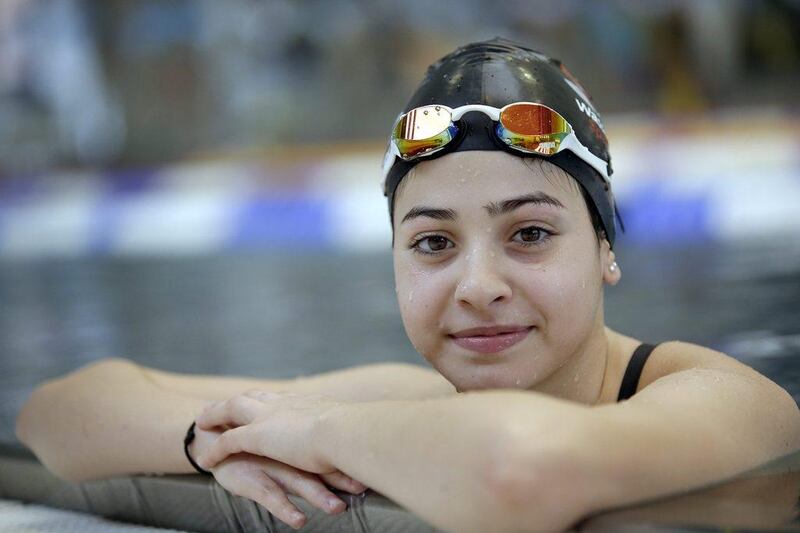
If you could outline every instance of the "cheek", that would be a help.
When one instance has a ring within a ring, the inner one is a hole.
[[[564,254],[559,260],[530,270],[521,281],[524,293],[535,308],[541,313],[550,334],[568,334],[572,336],[592,326],[599,304],[599,297],[601,289],[601,280],[597,265],[585,257],[580,259]]]
[[[429,344],[435,336],[436,327],[432,327],[439,323],[441,311],[446,303],[447,296],[445,285],[436,275],[420,268],[409,261],[399,258],[395,258],[395,277],[397,298],[404,326],[408,336],[412,343],[419,352],[423,353],[430,350]]]

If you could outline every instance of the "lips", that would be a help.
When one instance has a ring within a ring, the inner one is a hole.
[[[480,353],[498,353],[511,347],[526,338],[533,328],[532,326],[509,325],[501,325],[497,326],[473,328],[458,331],[449,335],[453,342],[459,346],[468,350]]]

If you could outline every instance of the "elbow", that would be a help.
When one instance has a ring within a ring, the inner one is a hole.
[[[71,482],[80,480],[75,477],[74,473],[66,470],[59,460],[60,454],[54,453],[48,445],[52,440],[53,435],[47,433],[50,429],[48,421],[51,415],[45,412],[49,404],[51,411],[53,403],[50,396],[51,384],[47,382],[37,387],[23,406],[16,418],[15,429],[16,438],[34,454],[42,465],[58,478]]]
[[[15,423],[15,434],[18,440],[30,448],[32,448],[45,423],[46,418],[45,411],[48,405],[52,405],[49,392],[52,388],[52,381],[47,381],[36,387],[22,407],[17,415]]]
[[[76,421],[72,413],[80,403],[80,396],[85,392],[87,384],[98,380],[102,382],[106,372],[115,371],[122,366],[130,366],[134,364],[121,358],[106,358],[92,363],[66,375],[43,382],[35,388],[18,413],[15,422],[15,434],[17,439],[34,453],[41,463],[56,476],[64,480],[72,482],[84,481],[92,475],[74,461],[73,455],[77,454],[76,446],[70,444]]]

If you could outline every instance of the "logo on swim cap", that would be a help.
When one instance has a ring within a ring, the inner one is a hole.
[[[576,98],[575,101],[579,109],[598,125],[599,128],[604,131],[604,128],[598,114],[592,105],[590,100],[582,88],[567,77],[565,77],[565,82],[577,93],[580,98]]]

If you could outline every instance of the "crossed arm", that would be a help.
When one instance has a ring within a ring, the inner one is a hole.
[[[588,513],[716,481],[795,450],[800,444],[800,426],[795,401],[778,387],[751,370],[698,368],[677,372],[654,381],[625,403],[588,407],[531,392],[487,391],[422,401],[317,404],[313,399],[266,397],[264,409],[240,400],[219,404],[199,417],[205,423],[238,420],[243,432],[235,429],[217,441],[201,459],[209,466],[231,451],[267,452],[288,463],[310,469],[334,467],[378,490],[438,527],[450,531],[563,530]],[[321,417],[319,424],[308,422]]]
[[[276,380],[180,374],[147,368],[121,358],[109,358],[91,364],[59,378],[46,381],[34,390],[17,417],[16,432],[18,439],[32,450],[44,465],[57,475],[73,482],[136,473],[194,473],[184,455],[182,444],[188,426],[210,401],[223,400],[250,389],[307,393],[322,393],[344,401],[358,402],[374,400],[423,398],[455,393],[453,387],[436,373],[414,365],[393,363],[374,364],[288,380]]]
[[[661,377],[623,404],[588,407],[529,392],[491,391],[451,395],[445,385],[430,373],[423,377],[423,399],[401,396],[408,393],[404,387],[378,386],[369,402],[354,392],[352,385],[314,391],[313,378],[293,389],[284,383],[271,384],[289,391],[338,393],[338,406],[325,412],[324,423],[312,424],[311,452],[336,468],[388,496],[438,527],[449,530],[562,529],[590,511],[720,479],[800,447],[800,423],[795,402],[781,389],[752,370],[694,368]],[[210,398],[186,396],[199,390],[166,391],[166,385],[180,390],[182,378],[161,373],[122,388],[103,373],[106,385],[99,384],[100,368],[92,378],[89,371],[65,381],[51,383],[49,390],[33,398],[21,415],[18,433],[52,469],[74,479],[138,472],[190,472],[179,444],[188,421],[197,416]],[[242,381],[220,384],[220,378],[208,378],[219,399],[253,388],[269,388],[270,383]],[[122,389],[129,401],[116,400],[111,416],[102,408],[92,408],[99,393],[113,399]],[[33,414],[43,414],[42,399],[59,399],[58,413],[48,420],[36,423]],[[153,380],[159,385],[158,402],[148,408],[134,402],[145,394],[154,395]],[[147,441],[135,451],[130,445],[132,434]],[[59,459],[53,450],[71,450],[69,459]],[[81,458],[80,446],[91,456],[91,461]],[[41,437],[45,429],[57,442]],[[403,374],[396,366],[392,375]]]

